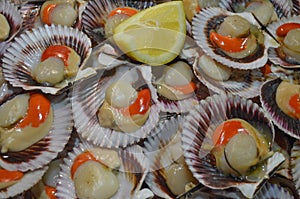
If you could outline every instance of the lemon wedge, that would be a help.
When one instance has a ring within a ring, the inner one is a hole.
[[[142,11],[136,14],[124,21],[115,28],[113,38],[118,47],[127,55],[133,59],[143,63],[155,66],[165,64],[171,61],[178,56],[184,45],[186,34],[186,23],[184,10],[182,1],[172,1],[157,5]]]

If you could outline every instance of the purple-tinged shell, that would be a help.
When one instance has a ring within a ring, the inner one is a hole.
[[[117,177],[120,183],[119,189],[112,199],[123,198],[132,198],[143,199],[143,197],[137,197],[146,193],[153,194],[147,189],[141,189],[142,184],[148,171],[148,162],[143,153],[141,148],[137,146],[133,146],[125,149],[118,149],[117,152],[121,160],[121,164],[120,168],[116,169]],[[76,148],[71,152],[68,155],[64,160],[63,164],[60,165],[61,169],[57,185],[57,191],[56,196],[59,198],[77,198],[75,190],[74,182],[71,178],[71,168],[74,161],[77,156],[84,152],[89,150],[89,149],[97,147],[86,142],[83,142]]]
[[[300,194],[300,142],[298,139],[294,144],[291,151],[291,165],[292,175],[295,186],[296,189],[298,194]]]
[[[69,83],[73,83],[75,77],[68,78],[56,85],[52,86],[43,85],[35,81],[32,76],[33,69],[40,63],[41,55],[49,46],[58,45],[64,45],[73,49],[81,58],[79,68],[84,65],[91,52],[91,41],[86,35],[77,29],[70,28],[65,26],[49,26],[45,25],[45,26],[27,31],[22,34],[17,38],[15,40],[6,51],[3,58],[3,71],[5,79],[11,84],[16,87],[20,87],[26,90],[33,90],[38,89],[45,93],[57,94],[58,92],[67,87]]]
[[[276,102],[276,92],[279,85],[283,80],[279,78],[271,80],[270,80],[264,83],[261,88],[260,99],[262,106],[262,107],[265,111],[267,116],[272,120],[275,125],[285,133],[295,138],[300,139],[300,121],[289,116],[282,112],[280,108],[278,106]]]
[[[11,170],[16,170],[25,171],[38,169],[43,167],[55,158],[57,157],[58,153],[62,151],[67,143],[70,137],[72,131],[73,125],[73,120],[72,116],[71,105],[68,97],[64,94],[56,96],[45,96],[50,100],[53,112],[53,122],[50,131],[47,136],[42,139],[24,150],[17,152],[13,152],[9,151],[5,153],[0,153],[0,166],[6,169]]]
[[[28,190],[38,182],[42,177],[46,171],[48,167],[46,165],[45,167],[33,171],[29,171],[23,174],[25,175],[16,183],[6,188],[2,189],[0,189],[0,198],[8,198],[13,197],[19,194]]]
[[[17,6],[12,3],[8,0],[3,0],[1,1],[0,2],[0,14],[4,15],[4,16],[8,22],[8,23],[10,26],[10,32],[8,38],[4,40],[7,42],[11,41],[19,32],[21,29],[23,20],[21,16],[20,12],[17,7]],[[0,42],[1,44],[1,40]]]
[[[233,13],[218,7],[213,7],[211,8],[203,9],[200,13],[196,14],[192,22],[192,28],[193,36],[196,42],[206,54],[214,59],[219,62],[229,67],[246,70],[247,69],[256,69],[261,67],[265,65],[268,59],[267,50],[268,42],[265,42],[265,44],[258,44],[258,48],[253,55],[246,57],[242,59],[232,58],[222,53],[214,46],[210,40],[210,31],[217,28],[219,24],[223,21],[226,16],[237,15],[241,16],[247,20],[252,24],[256,26],[260,26],[259,25],[252,15],[251,13]]]
[[[145,65],[140,67],[133,65],[125,65],[111,70],[98,70],[97,73],[74,84],[72,100],[72,107],[76,129],[82,138],[93,143],[94,144],[101,147],[115,148],[128,146],[137,142],[151,134],[152,130],[157,124],[159,120],[159,114],[160,110],[157,104],[157,97],[155,88],[151,85],[151,71],[150,66]],[[123,78],[127,78],[135,77],[131,80],[137,81],[137,83],[141,83],[145,86],[150,89],[151,94],[152,104],[150,107],[150,114],[145,124],[135,131],[130,133],[126,133],[108,128],[102,127],[99,123],[97,115],[99,109],[105,98],[105,91],[110,84]]]
[[[274,127],[270,120],[265,116],[264,112],[256,103],[237,96],[227,95],[222,94],[220,95],[214,95],[203,100],[186,116],[183,125],[182,140],[184,152],[185,160],[194,176],[199,182],[208,187],[214,189],[225,189],[234,187],[240,190],[243,195],[247,197],[253,197],[255,193],[263,182],[267,180],[273,172],[284,160],[284,156],[280,153],[276,152],[266,161],[266,173],[263,177],[251,182],[245,179],[241,179],[226,175],[217,169],[213,156],[207,146],[212,144],[211,136],[215,128],[223,122],[232,118],[239,118],[248,122],[261,133],[263,133],[272,144],[274,140]]]

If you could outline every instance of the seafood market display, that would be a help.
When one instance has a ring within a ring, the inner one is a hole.
[[[300,134],[300,0],[292,0],[94,0],[0,0],[0,198],[25,199],[37,199],[41,198],[104,199],[130,198],[134,199],[219,198],[245,199],[250,198],[300,198],[299,172]]]

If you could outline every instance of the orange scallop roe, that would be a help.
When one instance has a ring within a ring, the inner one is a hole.
[[[0,183],[4,183],[12,181],[20,180],[24,175],[24,173],[19,171],[11,171],[3,169],[0,169]]]
[[[54,187],[48,186],[46,184],[45,189],[46,195],[51,199],[57,199],[56,195],[55,197],[56,189]]]
[[[300,119],[300,95],[298,94],[293,95],[290,99],[289,102],[290,107],[293,109],[292,115],[293,115],[298,119]]]
[[[131,16],[135,15],[138,11],[136,9],[128,7],[119,7],[121,8],[117,8],[113,10],[109,13],[108,17],[111,17],[115,15],[121,14],[129,16]]]
[[[50,4],[46,6],[43,11],[43,15],[41,16],[43,16],[41,20],[42,20],[42,22],[48,25],[51,25],[50,16],[51,13],[57,5],[58,4]]]
[[[226,121],[219,125],[214,132],[212,138],[213,144],[214,146],[221,145],[225,145],[229,142],[232,137],[239,133],[244,132],[248,133],[246,129],[245,129],[240,121],[230,120],[232,121]]]
[[[63,61],[65,66],[66,66],[70,65],[68,63],[69,56],[71,52],[71,51],[67,46],[61,45],[55,45],[48,47],[43,53],[41,59],[42,62],[50,57],[54,57],[59,58]]]
[[[50,111],[51,104],[50,102],[44,95],[36,93],[32,93],[34,94],[30,94],[29,105],[27,114],[16,126],[16,127],[21,128],[23,128],[27,126],[37,127],[45,121]]]

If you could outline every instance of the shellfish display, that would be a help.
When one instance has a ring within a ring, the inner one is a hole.
[[[155,0],[1,0],[0,6],[0,198],[25,199],[32,198],[98,198],[168,199],[219,198],[247,199],[252,198],[300,198],[299,181],[300,118],[299,29],[300,0],[185,0],[179,1]]]

